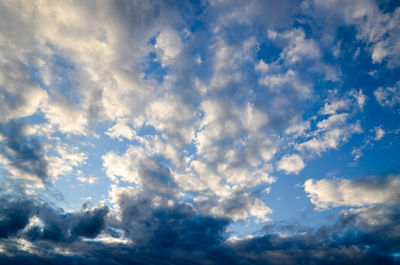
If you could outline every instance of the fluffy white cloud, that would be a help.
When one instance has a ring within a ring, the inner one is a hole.
[[[154,46],[158,52],[161,59],[161,61],[162,65],[166,65],[170,63],[174,58],[178,56],[181,51],[183,47],[183,45],[179,36],[175,30],[170,28],[169,28],[160,32],[159,34],[156,38],[156,43]]]
[[[374,139],[376,141],[378,141],[382,139],[386,133],[381,127],[377,127],[375,130],[375,134],[376,132]]]
[[[155,100],[149,104],[146,110],[146,124],[153,126],[157,130],[163,133],[163,137],[169,142],[173,143],[180,147],[185,144],[189,143],[194,137],[196,123],[195,122],[196,115],[195,110],[192,109],[190,105],[184,103],[183,99],[177,95],[171,95],[169,94],[157,100]]]
[[[43,111],[45,112],[45,116],[49,121],[52,125],[56,126],[58,130],[64,133],[79,134],[87,134],[87,119],[84,111],[80,110],[78,106],[74,104],[70,104],[62,100],[55,103],[50,103],[43,107]]]
[[[380,178],[376,177],[357,180],[337,179],[327,180],[329,179],[323,179],[319,180],[309,179],[304,183],[304,190],[310,198],[311,202],[315,205],[317,209],[325,209],[330,207],[347,206],[361,206],[379,204],[396,204],[400,202],[399,190],[400,186],[400,175],[392,175],[390,176]]]
[[[393,107],[399,104],[400,104],[400,81],[397,81],[395,85],[392,87],[380,87],[374,91],[374,94],[379,104],[384,107]]]
[[[128,125],[126,120],[120,120],[112,127],[110,128],[104,133],[113,138],[116,138],[122,141],[122,137],[123,137],[129,140],[133,140],[136,135],[136,131],[134,130]]]
[[[241,69],[244,63],[248,62],[252,62],[251,51],[255,47],[256,43],[254,38],[251,38],[242,42],[238,45],[235,46],[227,44],[223,39],[217,38],[212,50],[215,54],[214,63],[213,68],[214,66],[213,76],[211,80],[210,85],[215,88],[220,89],[225,87],[229,84],[233,83],[238,82],[245,77]]]
[[[87,154],[83,152],[77,147],[73,147],[66,144],[57,144],[54,146],[50,144],[46,144],[45,147],[46,151],[49,153],[46,157],[48,164],[48,168],[49,174],[55,181],[59,176],[74,172],[74,169],[84,164],[88,158]],[[56,154],[51,153],[56,150]]]
[[[287,46],[283,51],[281,55],[282,59],[291,63],[295,63],[301,60],[306,59],[315,59],[320,57],[320,52],[319,48],[317,44],[314,40],[310,39],[306,39],[304,31],[301,29],[293,29],[293,30],[280,34],[278,34],[278,38],[281,38],[286,40],[289,42]]]
[[[288,174],[293,173],[298,174],[305,166],[305,165],[302,158],[299,155],[295,154],[293,155],[286,155],[282,157],[282,158],[277,164],[278,169],[285,171]]]
[[[234,195],[224,197],[219,199],[217,206],[211,208],[210,212],[214,215],[230,218],[235,221],[246,219],[249,215],[253,216],[257,218],[257,220],[265,222],[270,221],[268,215],[272,213],[272,210],[267,206],[259,199],[254,197],[249,194],[232,194]]]

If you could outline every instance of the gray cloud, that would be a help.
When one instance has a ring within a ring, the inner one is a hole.
[[[0,150],[3,157],[1,161],[6,167],[15,177],[19,177],[19,173],[22,178],[38,180],[45,184],[49,180],[48,163],[45,157],[43,148],[40,142],[36,139],[27,137],[24,133],[24,124],[16,122],[11,122],[4,126],[0,127],[4,139],[1,141]]]

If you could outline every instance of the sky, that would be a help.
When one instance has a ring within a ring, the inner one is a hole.
[[[400,264],[400,2],[395,0],[201,0],[195,1],[173,0],[164,1],[118,0],[69,1],[47,0],[0,0],[0,264],[175,264]]]

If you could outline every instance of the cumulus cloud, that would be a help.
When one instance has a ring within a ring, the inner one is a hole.
[[[304,31],[301,29],[293,29],[295,30],[276,35],[280,38],[287,40],[289,43],[283,51],[281,55],[282,59],[289,61],[291,63],[295,63],[302,59],[307,58],[314,59],[320,57],[320,53],[319,48],[317,44],[314,40],[310,39],[306,39]]]
[[[271,207],[270,199],[274,194],[275,171],[280,170],[287,174],[299,174],[308,161],[329,150],[336,152],[357,133],[370,132],[368,141],[373,142],[392,135],[385,124],[374,124],[360,115],[369,115],[369,91],[373,91],[379,104],[386,107],[397,107],[398,81],[394,86],[371,88],[368,81],[365,89],[349,77],[355,71],[342,54],[348,50],[363,62],[363,53],[368,52],[372,63],[365,68],[377,67],[377,77],[385,67],[398,67],[398,8],[384,12],[373,1],[340,3],[336,1],[254,0],[202,1],[200,5],[159,1],[98,1],[90,2],[43,1],[31,2],[0,1],[0,146],[1,180],[7,184],[20,181],[24,194],[34,194],[36,198],[12,196],[0,199],[0,263],[93,264],[309,264],[394,263],[391,255],[398,247],[398,228],[394,221],[398,215],[398,175],[362,180],[307,180],[303,187],[318,209],[340,206],[358,207],[341,213],[339,222],[333,227],[295,231],[286,235],[268,232],[267,228],[243,239],[227,241],[233,227],[273,222],[274,213],[283,209]],[[80,209],[64,211],[56,206],[70,202],[40,201],[59,189],[69,195],[74,192],[64,185],[66,180],[84,190],[77,198],[95,198],[100,185],[92,185],[104,177],[102,184],[112,183],[100,204],[92,207],[87,203]],[[344,25],[332,16],[355,28],[356,40],[340,40],[341,33],[329,23]],[[357,43],[357,50],[347,49],[348,43]],[[384,226],[394,228],[383,234]],[[367,238],[379,238],[372,243]]]
[[[119,121],[113,126],[109,128],[109,129],[104,133],[113,138],[116,138],[122,141],[123,137],[129,140],[133,140],[136,134],[135,130],[132,129],[127,123],[127,121],[122,120],[120,121]]]
[[[64,133],[81,134],[87,134],[87,119],[84,112],[80,110],[78,106],[65,102],[65,100],[60,100],[56,103],[52,103],[45,106],[43,110],[45,112],[45,116],[49,121],[52,124],[57,127],[58,130]]]
[[[157,42],[154,46],[159,53],[160,55],[161,62],[163,66],[170,64],[173,59],[178,56],[181,50],[183,45],[179,36],[175,30],[170,28],[164,30],[159,33],[155,40]]]
[[[299,155],[295,154],[293,155],[286,155],[282,157],[282,158],[277,164],[278,169],[285,171],[288,174],[293,173],[298,174],[305,166],[305,165],[302,159]]]
[[[310,198],[311,202],[315,205],[317,209],[326,209],[330,207],[347,206],[352,206],[359,207],[369,205],[374,205],[385,204],[390,205],[397,204],[400,202],[398,189],[400,184],[400,177],[397,175],[390,175],[382,178],[374,177],[350,180],[344,179],[331,179],[333,180],[323,179],[319,180],[309,179],[304,183],[304,190]]]

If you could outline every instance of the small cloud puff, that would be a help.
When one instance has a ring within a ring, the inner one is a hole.
[[[285,171],[286,174],[294,173],[297,174],[305,167],[305,165],[302,159],[299,155],[295,154],[293,155],[285,155],[277,164],[278,169]]]

